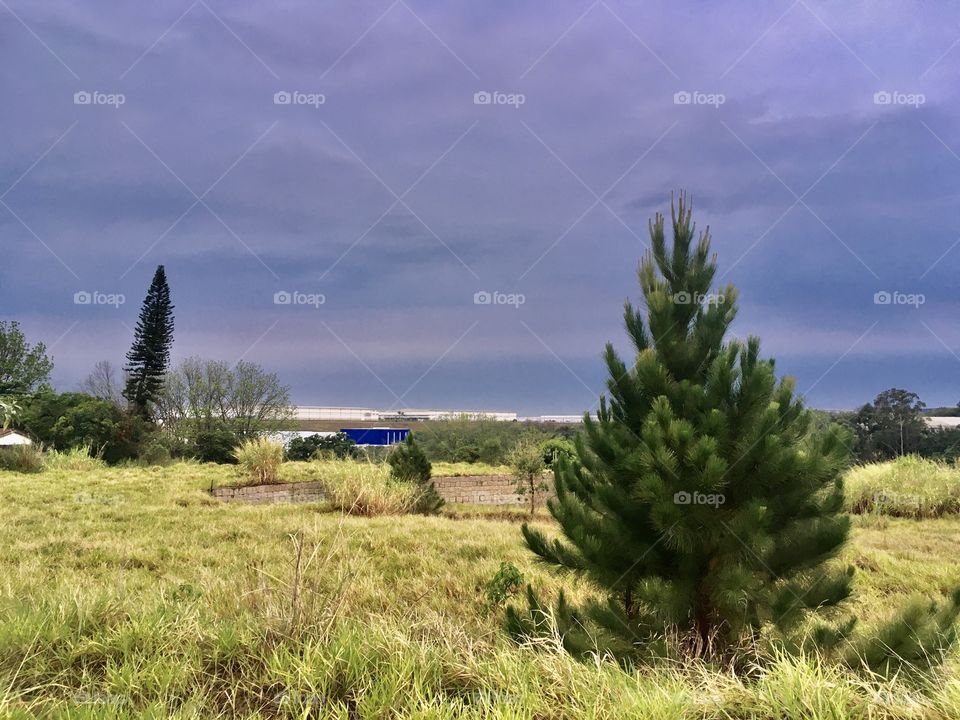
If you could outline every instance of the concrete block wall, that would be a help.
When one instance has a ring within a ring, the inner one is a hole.
[[[495,476],[435,477],[433,481],[438,493],[449,503],[504,505],[522,505],[528,503],[528,499],[516,493],[517,482],[510,476]],[[325,499],[322,481],[239,487],[220,487],[212,490],[212,496],[226,502],[241,502],[255,504],[320,502]],[[552,494],[552,490],[538,493],[537,503],[541,504]]]
[[[324,500],[323,483],[319,481],[242,487],[225,487],[215,488],[211,494],[224,502],[242,502],[256,504],[285,503],[305,503],[318,502]]]
[[[480,476],[436,477],[433,481],[438,493],[449,503],[508,505],[521,505],[530,501],[516,493],[517,482],[513,477],[505,475],[497,476]],[[538,493],[537,503],[541,503],[552,494],[552,491]]]

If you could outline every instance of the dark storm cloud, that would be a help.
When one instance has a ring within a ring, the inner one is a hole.
[[[954,353],[960,353],[955,279],[960,265],[960,178],[956,6],[877,8],[873,3],[750,3],[518,2],[229,3],[209,1],[146,4],[9,2],[0,8],[3,156],[0,160],[0,299],[3,316],[21,319],[32,336],[54,344],[57,384],[72,387],[98,358],[121,360],[152,268],[166,263],[178,309],[177,354],[252,359],[281,372],[299,403],[389,404],[413,384],[405,404],[501,407],[527,412],[579,412],[604,384],[599,354],[607,339],[625,348],[619,314],[625,297],[637,298],[635,267],[646,246],[647,221],[680,186],[694,193],[699,226],[710,225],[723,279],[741,287],[737,335],[756,333],[816,405],[853,406],[892,384],[918,388],[930,404],[960,400]],[[125,295],[120,307],[74,305],[79,290]],[[475,292],[522,293],[520,307],[474,305]],[[74,104],[79,91],[123,94],[121,106]],[[324,296],[319,307],[275,305],[278,291]],[[521,94],[522,104],[475,104],[475,92]],[[876,304],[874,295],[923,295],[922,304]],[[274,104],[277,92],[300,92],[304,104]]]

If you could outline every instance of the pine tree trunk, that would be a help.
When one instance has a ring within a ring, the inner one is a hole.
[[[705,584],[701,584],[698,590],[694,615],[694,628],[699,642],[698,655],[706,655],[710,641],[710,638],[713,631],[712,607],[711,606],[709,589]]]

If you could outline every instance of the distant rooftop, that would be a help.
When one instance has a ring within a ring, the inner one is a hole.
[[[947,428],[960,427],[960,417],[944,416],[933,416],[923,418],[929,427],[940,428]]]
[[[374,421],[397,422],[435,420],[445,420],[463,418],[479,420],[543,422],[559,422],[568,423],[581,421],[582,415],[552,415],[521,417],[515,412],[448,409],[423,409],[419,408],[387,409],[335,406],[297,406],[294,408],[296,420]]]

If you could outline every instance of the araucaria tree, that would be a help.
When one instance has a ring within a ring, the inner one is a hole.
[[[133,344],[126,357],[128,362],[125,368],[127,379],[123,395],[127,399],[131,412],[146,419],[150,418],[161,391],[165,374],[169,365],[174,326],[173,308],[164,268],[161,264],[157,269],[141,309],[135,331]]]
[[[605,353],[609,398],[602,397],[595,418],[586,415],[573,462],[562,458],[554,465],[556,497],[547,503],[563,538],[548,537],[542,530],[524,524],[522,532],[528,548],[546,564],[584,578],[600,597],[575,608],[563,595],[550,611],[528,587],[529,610],[508,609],[506,627],[518,639],[559,632],[568,651],[579,656],[599,651],[629,662],[656,657],[667,650],[666,638],[678,638],[691,654],[736,658],[743,644],[773,641],[788,649],[798,647],[800,637],[824,652],[837,651],[852,662],[866,657],[873,666],[932,657],[951,641],[960,598],[956,593],[945,608],[911,606],[886,628],[857,645],[850,641],[854,623],[842,605],[851,593],[852,570],[835,559],[848,537],[851,522],[843,510],[842,472],[848,456],[846,433],[835,426],[818,435],[790,377],[777,380],[773,360],[760,358],[759,339],[724,340],[737,311],[737,291],[731,284],[711,295],[716,266],[707,229],[696,240],[688,201],[682,194],[672,212],[673,244],[668,248],[661,214],[650,223],[651,248],[638,269],[644,308],[625,305],[625,325],[637,355],[629,366],[608,343]]]

